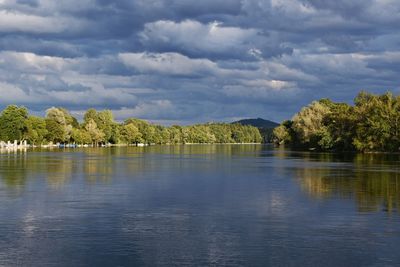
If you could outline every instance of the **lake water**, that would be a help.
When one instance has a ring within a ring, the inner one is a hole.
[[[6,152],[0,153],[0,266],[174,266],[178,265],[213,266],[400,266],[400,155],[340,155],[292,152],[261,145],[189,145],[185,146],[158,146],[139,148],[134,147]]]

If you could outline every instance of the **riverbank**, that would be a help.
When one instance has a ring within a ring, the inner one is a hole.
[[[0,148],[0,152],[15,151],[19,151],[21,150],[26,151],[29,149],[33,149],[37,148],[42,149],[53,149],[76,148],[95,148],[118,147],[138,147],[161,146],[196,146],[219,145],[263,145],[263,143],[188,143],[182,144],[184,143],[178,144],[145,144],[141,143],[135,144],[104,144],[100,145],[84,144],[55,144],[33,145],[28,144],[25,142],[21,142],[20,144],[8,143],[2,142]]]

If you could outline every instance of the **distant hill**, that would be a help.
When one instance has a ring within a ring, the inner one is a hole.
[[[258,119],[245,119],[234,122],[232,123],[238,123],[242,125],[250,125],[258,128],[263,138],[263,142],[266,143],[270,143],[272,142],[273,134],[273,129],[279,125],[278,123],[260,118],[256,118]]]
[[[245,119],[234,122],[232,123],[238,123],[244,125],[250,125],[255,127],[260,128],[272,129],[278,126],[279,126],[279,124],[275,122],[267,120],[260,118],[256,118],[258,119]]]

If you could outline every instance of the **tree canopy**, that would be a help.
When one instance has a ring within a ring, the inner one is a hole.
[[[274,141],[278,144],[289,144],[298,148],[310,148],[322,150],[353,151],[360,151],[364,152],[381,151],[395,152],[400,150],[400,96],[394,96],[389,92],[382,95],[377,95],[361,91],[355,99],[353,106],[345,103],[335,103],[327,99],[323,99],[312,103],[303,109],[293,117],[291,121],[287,121],[274,129]]]
[[[11,105],[4,109],[0,116],[0,139],[10,141],[18,140],[19,141],[23,139],[25,134],[27,130],[28,110],[24,107],[19,107],[15,105]]]
[[[110,110],[98,111],[94,109],[87,110],[81,123],[65,108],[57,107],[48,108],[45,118],[34,116],[29,116],[27,108],[10,105],[1,113],[0,120],[0,140],[6,141],[23,140],[27,140],[30,144],[37,145],[51,143],[68,143],[97,145],[104,144],[137,144],[141,143],[148,144],[177,144],[200,143],[259,143],[263,141],[259,131],[256,127],[237,124],[217,123],[198,124],[187,126],[175,126],[167,127],[153,124],[146,121],[135,118],[130,118],[121,123],[116,122],[112,113]]]

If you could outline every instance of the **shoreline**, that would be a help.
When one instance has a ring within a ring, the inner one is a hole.
[[[270,143],[187,143],[183,144],[181,143],[177,144],[136,144],[138,145],[132,144],[110,144],[98,146],[92,145],[77,145],[73,144],[63,145],[38,145],[40,146],[34,145],[29,145],[7,146],[0,146],[0,152],[11,151],[17,151],[33,149],[64,149],[68,148],[72,149],[77,148],[98,148],[121,147],[145,147],[168,146],[191,146],[214,145],[273,145]]]

